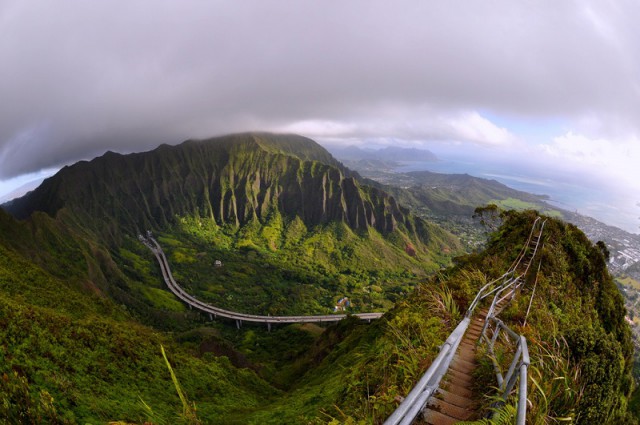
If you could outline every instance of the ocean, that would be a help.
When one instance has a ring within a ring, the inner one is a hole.
[[[396,168],[395,172],[428,171],[449,174],[467,174],[477,177],[495,180],[512,188],[534,194],[549,196],[548,202],[556,207],[576,212],[594,218],[607,224],[615,226],[632,233],[640,233],[640,199],[635,199],[627,194],[611,189],[611,182],[600,182],[592,176],[577,175],[554,169],[544,169],[504,162],[475,161],[455,158],[442,160],[435,162],[406,161]]]

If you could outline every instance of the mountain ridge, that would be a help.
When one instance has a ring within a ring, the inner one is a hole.
[[[123,225],[130,233],[165,226],[178,215],[191,214],[210,219],[218,226],[228,224],[237,226],[256,218],[264,218],[270,209],[277,208],[288,216],[299,215],[307,226],[343,220],[352,228],[359,231],[371,226],[383,233],[393,232],[400,223],[412,234],[421,231],[405,209],[390,196],[375,187],[362,186],[358,175],[345,167],[311,139],[293,135],[273,135],[266,133],[244,133],[203,140],[190,140],[176,146],[163,145],[149,152],[125,155],[109,152],[100,157],[65,167],[28,194],[2,206],[16,217],[23,220],[36,210],[55,216],[64,208],[73,216],[84,215],[78,221],[91,221],[90,217],[107,219],[109,232],[117,236],[116,224]]]
[[[321,314],[333,307],[332,297],[337,293],[353,297],[358,312],[388,308],[392,301],[423,277],[450,263],[452,255],[462,252],[459,240],[441,227],[417,217],[377,186],[367,186],[367,181],[345,167],[314,141],[300,136],[263,133],[243,133],[204,140],[191,140],[175,146],[162,145],[153,151],[126,155],[110,152],[100,157],[66,167],[30,194],[4,206],[11,214],[28,222],[53,223],[105,249],[101,256],[113,278],[103,289],[111,297],[147,317],[159,316],[158,308],[176,308],[170,297],[139,285],[140,278],[158,287],[150,278],[151,266],[142,267],[146,251],[136,236],[150,230],[164,238],[168,256],[175,256],[176,277],[189,275],[197,288],[195,294],[222,308],[239,308],[255,314]],[[225,259],[226,267],[218,272],[218,281],[209,283],[207,263],[213,261],[206,251]],[[292,305],[284,302],[292,288],[299,283],[300,302]],[[242,300],[239,304],[227,298],[232,294]],[[367,285],[374,285],[375,292],[371,293]]]
[[[538,214],[533,211],[501,213],[502,226],[490,236],[487,250],[456,258],[453,268],[445,250],[455,248],[455,241],[437,226],[409,214],[378,187],[367,188],[358,177],[319,160],[327,155],[312,143],[289,147],[296,139],[274,144],[265,135],[250,133],[224,139],[227,147],[207,152],[207,142],[192,141],[178,147],[162,146],[152,155],[108,155],[67,169],[23,203],[26,219],[21,222],[0,211],[0,311],[3,361],[0,365],[0,416],[38,415],[28,408],[50,399],[42,408],[65,417],[49,423],[159,422],[159,415],[180,424],[180,406],[158,346],[164,343],[185,395],[198,402],[198,415],[203,422],[268,423],[384,421],[433,358],[479,287],[505,271],[515,256]],[[575,419],[577,424],[622,423],[631,389],[631,346],[621,298],[606,270],[605,250],[590,243],[577,228],[550,218],[537,287],[533,279],[502,318],[531,341],[531,368],[539,385],[530,389],[530,413],[544,422],[559,417]],[[155,225],[178,282],[201,301],[256,310],[263,314],[330,312],[338,297],[349,296],[352,311],[389,310],[380,320],[368,325],[350,318],[326,329],[313,326],[237,329],[189,310],[165,289],[158,264],[132,231]],[[378,213],[397,221],[389,234],[377,231]],[[339,220],[323,223],[321,207],[325,201],[327,218],[335,206]],[[223,205],[210,199],[217,189],[229,194]],[[15,394],[28,394],[16,403]],[[355,209],[354,217],[340,215]],[[305,209],[316,209],[305,219]],[[523,314],[532,301],[531,314]]]

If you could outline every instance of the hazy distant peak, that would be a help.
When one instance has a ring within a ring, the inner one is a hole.
[[[409,148],[390,146],[378,150],[362,148],[352,145],[344,147],[333,146],[328,148],[334,156],[342,160],[371,160],[394,161],[424,161],[433,162],[438,161],[438,157],[432,152],[426,149]]]
[[[378,151],[378,154],[389,160],[406,161],[438,161],[437,156],[432,152],[426,149],[408,148],[396,147],[390,146]]]

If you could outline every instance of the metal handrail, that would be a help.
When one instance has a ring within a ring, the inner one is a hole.
[[[510,297],[513,299],[517,290],[523,286],[526,281],[524,278],[528,273],[533,259],[536,255],[540,246],[541,236],[547,220],[543,220],[541,224],[538,233],[538,238],[531,254],[531,260],[526,266],[524,272],[513,279],[505,282],[486,295],[487,296],[494,292],[495,294],[487,314],[487,319],[495,315],[495,310],[497,305],[506,299]],[[519,261],[513,263],[512,266],[511,273],[515,273],[516,269],[524,258],[525,253],[530,246],[536,226],[540,218],[538,217],[534,222],[532,229],[529,235],[527,244],[524,246],[519,255]],[[486,331],[489,321],[485,320],[482,331],[483,333]],[[504,296],[500,297],[502,293],[507,290],[510,291]]]
[[[473,313],[478,304],[485,298],[490,295],[502,285],[499,285],[486,293],[485,293],[491,286],[495,285],[496,282],[501,281],[506,279],[512,275],[513,271],[508,271],[501,276],[486,284],[479,290],[474,299],[467,310],[465,316],[470,317]]]
[[[517,380],[519,379],[518,399],[517,406],[516,424],[520,425],[524,425],[526,420],[527,384],[528,368],[530,364],[530,360],[526,338],[522,335],[517,334],[496,317],[488,317],[487,320],[495,323],[495,328],[490,339],[485,329],[480,337],[486,342],[490,358],[494,367],[501,397],[503,400],[500,405],[504,403],[513,389]],[[516,348],[515,353],[506,375],[502,376],[502,370],[500,365],[497,361],[494,348],[496,342],[500,335],[502,329],[507,335],[512,338]]]
[[[404,425],[411,424],[415,418],[424,407],[428,399],[438,388],[440,381],[446,372],[468,326],[470,322],[470,317],[465,317],[447,339],[441,347],[438,355],[434,360],[431,365],[422,377],[394,412],[387,419],[383,425]]]
[[[524,336],[518,335],[510,329],[501,321],[495,317],[495,306],[501,301],[510,296],[514,296],[517,289],[523,285],[532,260],[537,253],[546,220],[543,221],[537,233],[538,237],[531,256],[531,260],[527,265],[524,272],[515,276],[516,271],[530,246],[537,226],[540,221],[540,217],[536,217],[526,242],[507,272],[482,287],[478,292],[467,310],[464,318],[450,335],[442,346],[438,355],[413,389],[384,423],[384,425],[410,425],[425,407],[428,400],[438,389],[440,381],[448,369],[459,344],[463,337],[470,322],[472,314],[481,301],[494,294],[491,306],[486,318],[481,335],[486,337],[487,324],[492,320],[500,323],[500,327],[513,337],[518,338],[517,354],[504,379],[501,370],[497,369],[498,382],[501,388],[506,380],[503,395],[505,399],[515,384],[515,379],[520,378],[517,424],[524,425],[526,418],[527,372],[530,361],[526,340]],[[491,344],[491,352],[499,333],[499,329],[494,334]],[[500,299],[501,294],[508,289],[512,291]],[[496,368],[495,355],[491,354]],[[520,371],[518,375],[514,374],[516,370]]]
[[[501,396],[504,403],[514,387],[516,380],[520,380],[519,385],[516,424],[524,425],[526,420],[527,379],[530,360],[526,338],[522,335],[517,334],[496,317],[495,309],[498,304],[509,297],[513,297],[518,289],[527,281],[522,277],[526,276],[540,246],[541,236],[547,220],[543,220],[538,233],[538,238],[531,254],[531,261],[527,264],[524,272],[515,279],[511,281],[495,293],[491,306],[487,314],[480,337],[487,345],[496,374],[496,378],[501,392]],[[513,339],[516,349],[514,356],[506,375],[503,377],[501,368],[496,359],[494,348],[495,344],[499,337],[501,329]],[[495,329],[490,339],[487,334],[490,322],[495,322]],[[507,295],[500,297],[505,290],[511,290]],[[533,230],[529,237],[529,244],[531,243]],[[534,229],[538,220],[534,224]]]
[[[525,253],[533,238],[534,233],[537,223],[540,221],[541,217],[536,217],[532,226],[528,237],[519,254],[514,261],[509,269],[510,270],[515,270],[524,257]],[[543,227],[547,220],[544,220],[540,233],[541,233]]]
[[[537,226],[541,217],[537,217],[534,221],[526,242],[521,249],[518,255],[508,270],[504,274],[483,286],[478,292],[466,313],[467,317],[471,315],[479,303],[484,299],[499,291],[511,286],[514,281],[518,283],[516,289],[520,287],[524,284],[524,280],[519,280],[526,275],[530,266],[530,262],[526,267],[524,272],[517,276],[513,277],[518,267],[524,258],[527,250],[530,246]],[[531,258],[534,258],[538,250],[540,239],[538,239],[534,248]],[[542,233],[547,220],[543,220],[538,233],[539,238]],[[498,285],[494,285],[499,281],[503,282]],[[492,290],[486,290],[494,286]]]

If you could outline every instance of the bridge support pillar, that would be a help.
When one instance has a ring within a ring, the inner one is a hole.
[[[240,320],[236,320],[236,324],[238,330],[239,328],[240,330],[242,322]]]
[[[268,330],[269,333],[271,330],[271,323],[268,322],[267,324]]]
[[[210,322],[211,321],[213,321],[213,317],[211,313],[209,313]]]

